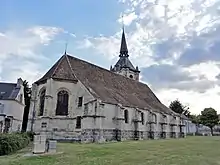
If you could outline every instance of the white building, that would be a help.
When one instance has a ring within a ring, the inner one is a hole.
[[[48,137],[60,140],[80,140],[84,142],[109,141],[113,140],[136,139],[152,139],[176,137],[181,137],[185,135],[184,122],[183,118],[161,103],[160,101],[146,84],[139,82],[139,72],[138,67],[134,68],[129,59],[128,51],[124,31],[123,32],[119,60],[114,67],[108,70],[69,55],[65,53],[42,78],[35,82],[32,87],[32,96],[29,117],[28,130],[32,130],[37,133],[46,133]]]
[[[21,131],[23,116],[25,103],[24,105],[24,91],[23,82],[21,78],[20,77],[17,81],[17,83],[8,83],[0,82],[0,132],[12,132]]]

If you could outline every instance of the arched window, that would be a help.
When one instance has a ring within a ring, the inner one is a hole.
[[[124,113],[125,123],[128,123],[129,121],[129,117],[128,110],[125,110]]]
[[[144,124],[144,114],[145,113],[141,112],[141,120],[143,126]]]
[[[43,89],[40,94],[40,105],[39,112],[39,116],[43,116],[44,111],[44,107],[45,97],[46,89]]]
[[[63,90],[61,91],[57,94],[57,104],[56,111],[56,115],[63,116],[69,115],[68,114],[68,102],[69,96],[67,91]]]

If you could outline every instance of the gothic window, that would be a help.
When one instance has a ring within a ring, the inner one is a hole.
[[[78,100],[78,107],[82,107],[83,101],[83,97],[79,97]]]
[[[46,89],[43,89],[40,94],[40,103],[39,116],[43,116],[44,108],[45,97]]]
[[[125,124],[126,123],[130,122],[129,121],[128,122],[129,118],[128,110],[125,110],[124,113]]]
[[[141,120],[143,126],[144,124],[144,114],[145,113],[141,112]]]
[[[56,111],[56,115],[63,116],[69,115],[68,114],[68,102],[69,96],[67,91],[63,90],[61,91],[57,94],[57,104]]]
[[[77,116],[76,121],[76,129],[80,129],[81,127],[81,116]]]

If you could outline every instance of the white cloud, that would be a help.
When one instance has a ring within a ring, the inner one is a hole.
[[[158,92],[157,93],[159,97],[159,98],[165,105],[169,106],[170,102],[174,100],[175,99],[179,99],[185,105],[189,106],[192,113],[198,114],[205,108],[209,107],[213,107],[219,113],[220,113],[220,109],[219,111],[220,105],[218,101],[220,96],[219,95],[218,91],[220,91],[220,87],[216,87],[211,90],[210,90],[205,93],[197,93],[189,91],[175,90],[162,90]]]
[[[197,64],[191,66],[187,68],[184,69],[187,70],[191,73],[191,75],[199,77],[203,76],[204,77],[211,81],[215,81],[217,80],[216,77],[220,72],[220,68],[218,67],[219,63],[217,62],[207,62],[203,63]]]
[[[118,22],[122,24],[122,23],[127,26],[128,26],[137,18],[137,14],[136,16],[135,12],[132,12],[128,14],[123,14],[123,19],[122,17],[118,19]]]
[[[35,26],[30,28],[18,31],[19,30],[12,30],[8,31],[0,32],[0,46],[1,44],[0,51],[0,75],[1,81],[6,81],[15,82],[19,76],[20,77],[27,80],[31,83],[37,79],[35,78],[39,78],[41,70],[41,61],[48,60],[48,57],[41,54],[39,50],[40,50],[41,46],[49,44],[57,34],[62,32],[62,29],[54,27]]]
[[[57,33],[64,32],[63,30],[64,29],[53,27],[38,26],[31,28],[26,31],[31,33],[36,37],[38,36],[40,40],[40,43],[44,44],[48,44]]]
[[[182,1],[172,0],[119,0],[120,3],[127,7],[123,13],[126,13],[124,21],[127,26],[125,29],[128,47],[131,60],[140,67],[147,67],[155,64],[159,65],[164,64],[174,65],[178,59],[180,59],[185,49],[193,47],[191,42],[194,37],[213,32],[220,23],[219,18],[219,9],[220,0],[186,0]],[[204,62],[204,63],[192,65],[187,68],[181,68],[181,69],[189,72],[189,76],[198,77],[194,81],[185,82],[180,82],[183,84],[176,84],[179,88],[182,87],[182,90],[172,90],[162,89],[156,93],[161,99],[167,103],[177,98],[190,105],[192,112],[198,112],[208,106],[213,106],[214,108],[218,108],[217,104],[218,100],[217,94],[215,90],[220,90],[215,85],[219,84],[215,77],[220,71],[218,67],[217,68],[218,63],[210,62]],[[86,40],[90,43],[89,47],[85,45],[86,48],[91,48],[99,53],[104,55],[111,60],[117,57],[120,47],[121,32],[117,32],[111,36],[91,37],[87,37]],[[204,89],[203,93],[197,92],[192,90],[192,84]],[[142,79],[141,80],[147,81],[148,75],[141,75]],[[205,38],[206,45],[210,47],[209,41]],[[119,15],[117,22],[121,23],[121,16]],[[206,92],[206,87],[211,88]],[[155,84],[148,84],[153,87]],[[177,43],[176,45],[172,45],[172,43]],[[207,50],[207,47],[202,48]],[[167,45],[163,44],[165,41]]]

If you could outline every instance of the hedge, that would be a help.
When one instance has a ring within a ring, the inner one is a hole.
[[[27,133],[11,133],[9,134],[0,134],[0,156],[2,155],[6,155],[17,151],[18,150],[19,150],[25,147],[29,144],[30,140],[30,138]]]

